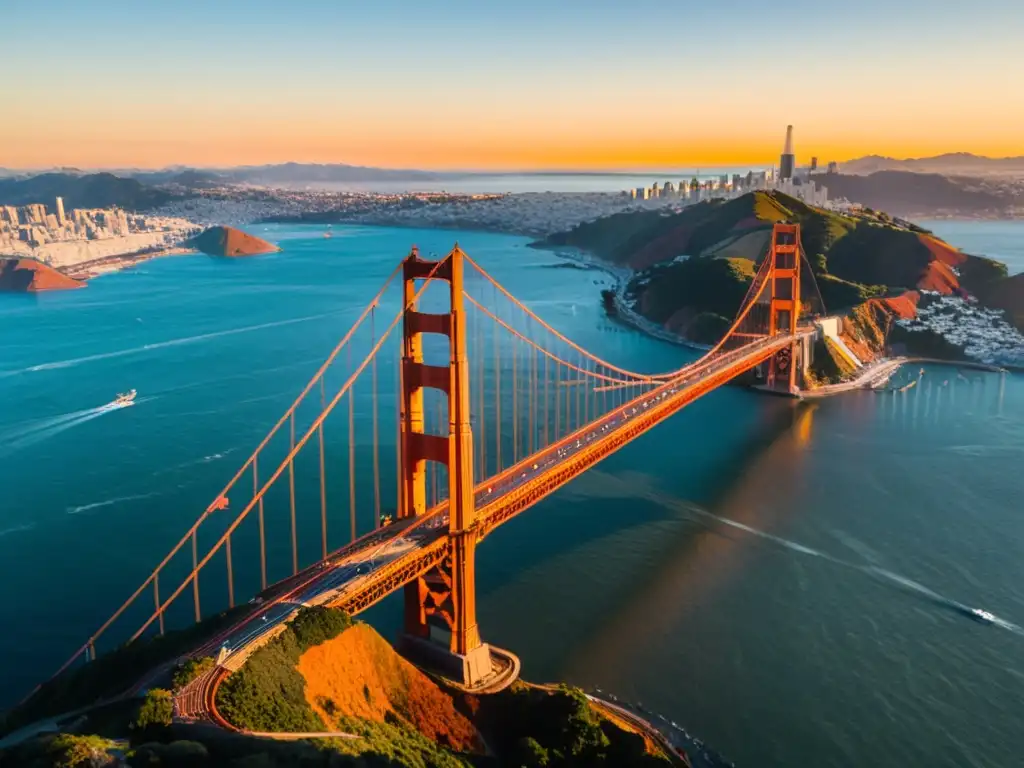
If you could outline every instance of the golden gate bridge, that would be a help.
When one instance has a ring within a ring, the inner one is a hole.
[[[719,342],[698,360],[675,370],[654,374],[628,370],[598,357],[561,334],[508,291],[457,246],[442,259],[422,259],[416,248],[399,264],[288,409],[216,497],[126,601],[67,659],[58,674],[127,638],[131,642],[238,604],[238,596],[260,591],[230,628],[191,652],[190,656],[217,655],[217,666],[177,696],[178,716],[222,721],[213,705],[217,684],[305,605],[326,605],[357,614],[397,590],[404,592],[404,646],[467,690],[488,691],[507,685],[519,671],[515,656],[484,642],[476,618],[475,567],[477,545],[497,528],[700,397],[754,369],[768,389],[794,394],[816,329],[808,316],[824,311],[800,243],[799,225],[775,224],[763,258],[734,320]],[[329,536],[347,507],[346,546],[332,550]],[[373,435],[369,461],[358,459],[357,422]],[[315,548],[299,519],[320,516]],[[383,382],[378,362],[391,358],[395,381]],[[400,290],[395,315],[382,318],[387,297]],[[369,531],[358,530],[371,507],[374,523]],[[343,482],[328,482],[339,471]]]

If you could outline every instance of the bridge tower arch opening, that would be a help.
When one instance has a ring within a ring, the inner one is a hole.
[[[801,310],[801,245],[799,224],[777,224],[773,225],[767,258],[770,260],[770,277],[769,336],[779,333],[796,334]],[[801,345],[796,343],[779,351],[769,361],[767,381],[769,387],[795,393],[797,389],[797,372],[800,365]]]
[[[490,647],[481,641],[476,615],[475,590],[475,552],[478,535],[473,483],[473,437],[471,428],[469,366],[467,356],[467,327],[463,296],[465,255],[457,245],[440,263],[421,259],[415,247],[403,263],[404,302],[400,418],[402,490],[397,514],[400,519],[417,517],[426,513],[426,462],[433,461],[446,465],[448,472],[448,549],[440,564],[404,587],[404,647],[458,682],[471,688],[493,674]],[[450,310],[443,314],[421,312],[416,304],[417,280],[440,280],[449,283]],[[442,436],[425,433],[424,389],[430,387],[445,393],[448,405],[448,435]],[[426,333],[442,334],[449,339],[449,362],[446,367],[424,363],[422,335]]]

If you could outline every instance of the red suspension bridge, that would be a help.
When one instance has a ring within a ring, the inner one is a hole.
[[[415,249],[403,260],[296,399],[230,481],[138,588],[57,672],[128,639],[135,640],[237,604],[239,595],[261,594],[252,608],[227,630],[191,654],[218,654],[217,672],[178,695],[179,716],[212,716],[210,690],[303,605],[324,604],[359,613],[394,591],[404,591],[404,641],[409,649],[470,690],[488,690],[517,673],[514,657],[484,643],[476,620],[475,565],[477,545],[498,527],[701,396],[753,369],[770,389],[794,392],[812,334],[801,289],[806,262],[797,225],[775,225],[765,254],[734,321],[716,346],[692,364],[660,374],[632,372],[595,356],[558,332],[500,285],[457,246],[440,260],[423,260]],[[319,536],[311,542],[309,517],[319,515]],[[361,533],[360,526],[372,508],[373,526]],[[330,536],[350,540],[338,550],[331,547]],[[397,304],[397,311],[382,322],[383,307]],[[356,437],[371,432],[372,445]]]

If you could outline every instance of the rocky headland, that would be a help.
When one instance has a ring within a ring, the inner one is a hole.
[[[279,247],[236,228],[227,226],[213,226],[186,242],[187,246],[208,255],[233,258],[267,254],[281,251]]]
[[[869,209],[853,216],[810,206],[782,193],[758,191],[733,200],[704,202],[676,212],[650,211],[620,213],[588,222],[539,242],[539,247],[581,249],[616,267],[631,270],[618,292],[619,305],[657,327],[699,345],[714,344],[728,328],[765,253],[773,222],[801,223],[802,241],[813,281],[804,280],[805,301],[819,303],[831,315],[844,315],[842,340],[864,364],[891,352],[949,359],[973,359],[988,363],[1014,363],[1024,358],[1024,279],[1008,277],[1005,264],[959,251],[921,227]],[[824,343],[821,355],[814,355],[822,383],[835,382],[850,374],[848,356]]]

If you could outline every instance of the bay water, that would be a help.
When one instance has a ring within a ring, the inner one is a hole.
[[[681,724],[741,766],[1012,766],[1024,755],[1024,631],[1024,524],[1020,464],[1024,451],[1024,377],[928,366],[917,387],[900,394],[854,393],[808,405],[728,387],[708,395],[491,535],[478,550],[478,611],[484,638],[521,656],[525,678],[600,687]],[[339,226],[330,240],[314,227],[260,225],[253,232],[283,245],[282,253],[246,260],[170,257],[96,279],[84,291],[0,296],[0,584],[4,618],[0,641],[0,705],[9,705],[55,669],[133,590],[208,504],[293,399],[413,242],[426,254],[447,252],[454,241],[544,319],[592,352],[629,368],[652,371],[676,368],[694,355],[605,320],[598,291],[612,282],[600,271],[561,268],[554,254],[530,249],[525,238],[483,233]],[[364,615],[387,636],[400,627],[400,599],[390,598]],[[332,548],[347,540],[348,507],[332,487],[329,513]],[[300,514],[303,553],[318,550],[319,507]],[[138,405],[113,412],[99,407],[129,387],[139,390]],[[329,467],[345,472],[338,434],[327,429]],[[972,622],[964,612],[975,605],[997,614],[993,626]],[[916,368],[899,373],[898,384],[919,376]],[[381,382],[392,382],[394,372],[382,361]],[[361,514],[361,528],[372,525],[372,511]]]

